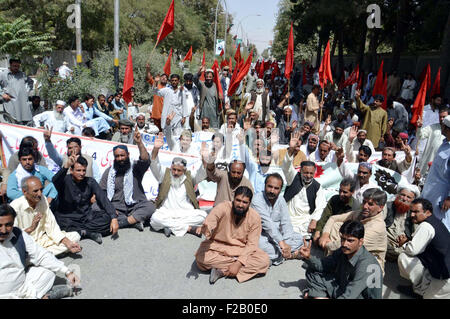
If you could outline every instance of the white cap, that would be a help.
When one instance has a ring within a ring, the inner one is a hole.
[[[444,118],[443,123],[444,125],[450,128],[450,115],[448,115]]]
[[[404,189],[411,192],[415,194],[415,198],[416,198],[420,197],[420,193],[421,193],[419,189],[416,185],[410,184],[403,184],[398,186],[398,193],[399,193]]]
[[[257,78],[256,83],[262,82],[264,85],[264,80],[262,79],[258,79]]]
[[[284,110],[289,108],[291,111],[293,110],[291,105],[287,105],[282,109]]]
[[[206,68],[205,73],[209,73],[209,72],[214,74],[214,71],[211,69],[207,69]]]
[[[63,64],[64,65],[68,65],[68,62],[64,61]]]
[[[359,118],[356,114],[352,117],[352,122],[358,122]]]
[[[137,114],[136,117],[137,118],[141,116],[144,116],[145,119],[145,114],[141,112]]]
[[[67,104],[65,102],[61,100],[57,100],[56,103],[56,105],[60,105],[64,106]]]

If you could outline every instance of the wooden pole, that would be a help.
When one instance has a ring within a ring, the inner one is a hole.
[[[151,52],[147,61],[147,63],[149,63],[154,52],[158,43],[158,41],[157,41],[154,47]]]
[[[288,106],[290,103],[290,77],[288,80],[288,88],[287,93],[289,94],[288,99]]]
[[[322,115],[323,107],[320,108],[319,123],[319,127],[322,119]],[[324,86],[322,90],[322,94],[321,103],[323,103],[324,99],[325,83]]]

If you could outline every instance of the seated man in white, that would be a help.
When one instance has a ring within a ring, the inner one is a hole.
[[[176,156],[172,161],[171,167],[164,170],[161,166],[158,157],[159,150],[164,144],[164,140],[161,133],[155,140],[151,161],[150,168],[155,178],[159,184],[159,192],[155,203],[156,209],[151,218],[150,224],[153,229],[158,231],[163,229],[166,236],[169,238],[172,232],[175,236],[182,236],[188,232],[197,236],[201,237],[201,226],[208,213],[198,208],[199,204],[196,198],[194,187],[200,182],[206,178],[206,171],[202,165],[198,171],[191,175],[191,172],[186,170],[187,163],[185,159]]]
[[[36,127],[43,128],[47,127],[48,128],[53,128],[53,131],[58,132],[65,133],[67,130],[67,122],[65,118],[65,114],[63,113],[64,109],[66,103],[64,101],[58,100],[52,111],[46,111],[37,115],[33,117],[34,125]]]
[[[43,188],[41,181],[36,176],[29,176],[22,179],[22,186],[23,196],[11,202],[11,207],[13,207],[17,214],[14,225],[27,233],[41,246],[55,255],[55,256],[66,252],[77,253],[81,251],[81,247],[78,243],[80,240],[80,235],[76,232],[67,232],[61,231],[51,210],[42,192]]]

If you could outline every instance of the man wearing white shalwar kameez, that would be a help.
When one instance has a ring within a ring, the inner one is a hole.
[[[33,119],[35,127],[42,127],[53,128],[52,131],[57,132],[65,133],[68,129],[67,122],[65,116],[63,112],[66,103],[64,101],[58,100],[55,105],[54,110],[50,111],[46,111],[34,116]]]
[[[157,209],[153,214],[150,221],[151,226],[155,231],[163,230],[168,238],[172,232],[176,236],[182,236],[188,232],[197,236],[201,236],[200,232],[201,228],[195,226],[201,226],[207,215],[205,211],[199,209],[199,205],[195,195],[194,186],[206,178],[206,171],[202,165],[191,178],[190,171],[186,171],[186,160],[176,157],[173,159],[171,167],[164,170],[161,166],[158,157],[159,149],[163,146],[164,141],[162,136],[158,136],[155,141],[150,168],[155,178],[160,185],[157,199],[155,204]]]

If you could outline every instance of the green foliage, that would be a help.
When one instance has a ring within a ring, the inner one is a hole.
[[[8,54],[15,57],[22,59],[30,56],[35,57],[51,51],[50,41],[55,37],[47,33],[40,34],[40,33],[33,31],[31,21],[23,16],[11,22],[4,22],[0,21],[0,56]]]

